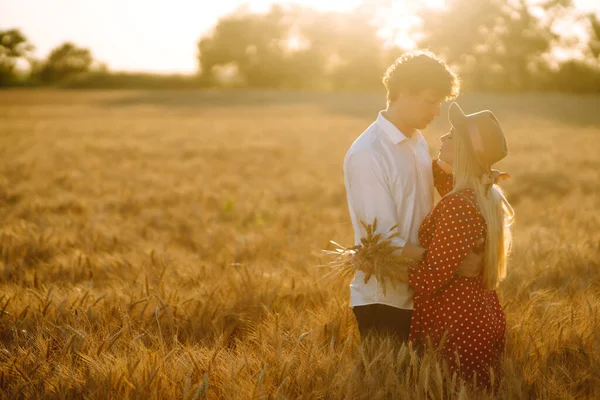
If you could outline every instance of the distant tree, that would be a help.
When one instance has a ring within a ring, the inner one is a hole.
[[[319,13],[312,9],[296,7],[288,11],[288,18],[290,25],[286,54],[286,72],[285,76],[286,86],[301,88],[324,88],[330,86],[329,77],[335,52],[335,45],[331,25],[337,14],[331,12]]]
[[[4,31],[0,31],[0,86],[7,85],[14,81],[17,64],[20,59],[24,59],[29,60],[31,53],[34,49],[34,45],[30,44],[24,34],[19,29],[11,29]]]
[[[446,9],[440,10],[424,9],[422,13],[424,38],[419,44],[441,54],[452,64],[458,67],[467,84],[482,89],[526,89],[532,87],[532,76],[538,64],[543,62],[541,55],[549,50],[554,38],[549,26],[545,25],[532,14],[530,2],[523,0],[482,0],[475,2],[468,0],[448,0]],[[551,0],[540,6],[549,8],[554,7],[556,0]]]
[[[377,36],[377,31],[370,23],[370,17],[363,12],[346,13],[322,12],[296,6],[285,8],[275,6],[266,14],[251,14],[247,10],[224,17],[217,24],[211,34],[200,39],[198,46],[201,78],[206,84],[216,80],[215,72],[224,67],[231,67],[241,75],[242,79],[248,86],[266,87],[319,88],[327,87],[344,88],[371,88],[379,86],[384,67],[382,42]]]
[[[225,79],[232,84],[257,87],[297,88],[369,89],[380,88],[382,75],[386,67],[402,53],[402,49],[388,46],[378,35],[377,21],[388,18],[383,11],[392,3],[388,0],[363,1],[356,10],[348,12],[318,12],[310,8],[273,6],[268,13],[252,14],[247,7],[220,19],[211,33],[201,38],[198,43],[201,84],[213,84]],[[430,8],[409,0],[399,0],[418,13],[422,22],[420,26],[411,24],[411,36],[420,48],[428,48],[439,54],[460,73],[465,87],[481,90],[529,90],[552,89],[553,78],[559,67],[549,62],[553,46],[569,43],[556,33],[555,21],[577,14],[571,0],[446,0],[444,8]],[[597,61],[600,53],[600,20],[590,17],[592,36],[589,47]],[[565,64],[561,68],[561,87],[565,87],[573,71],[590,72],[589,66]],[[593,75],[587,82],[595,83]]]
[[[286,53],[286,72],[285,79],[288,86],[307,87],[327,87],[339,89],[362,89],[380,87],[384,66],[384,55],[382,42],[377,36],[377,31],[370,22],[371,18],[363,9],[352,12],[318,12],[306,9],[296,9],[287,13],[290,26],[289,40],[293,40],[298,48],[287,48]]]
[[[545,61],[541,56],[551,49],[552,42],[557,38],[552,32],[549,25],[545,24],[539,19],[533,16],[530,3],[525,0],[518,0],[507,3],[503,10],[503,16],[497,22],[495,29],[495,34],[491,36],[492,54],[493,59],[497,65],[501,65],[501,86],[511,89],[527,90],[536,87],[536,71],[541,70]]]
[[[551,89],[567,92],[600,92],[600,72],[597,66],[582,60],[569,60],[560,64],[558,70],[553,74],[552,79]]]
[[[481,0],[476,2],[468,0],[448,0],[444,9],[423,7],[419,12],[422,22],[422,37],[416,42],[420,48],[428,48],[440,55],[459,72],[467,87],[471,86],[480,87],[485,85],[485,80],[490,79],[490,74],[494,69],[494,62],[491,56],[491,46],[489,42],[489,37],[494,31],[498,19],[502,14],[502,5],[500,0]]]
[[[334,41],[334,54],[337,59],[336,67],[332,70],[332,79],[335,89],[371,89],[381,87],[381,78],[386,68],[383,41],[377,35],[377,28],[372,24],[370,19],[360,9],[355,12],[347,13],[339,16],[333,37]]]
[[[590,13],[588,17],[590,24],[590,40],[588,45],[591,53],[595,60],[600,64],[600,19],[596,14]]]
[[[480,54],[488,51],[487,44],[488,36],[493,32],[497,18],[502,16],[502,0],[480,0],[475,2],[470,0],[447,0],[445,9],[422,8],[420,14],[423,24],[422,28],[423,37],[418,43],[420,47],[429,48],[435,52],[444,56],[447,61],[453,64],[462,64],[468,54]]]
[[[72,43],[67,42],[52,50],[48,57],[42,65],[38,75],[43,83],[55,83],[74,76],[90,71],[93,63],[93,57],[88,49],[78,47]]]
[[[245,12],[238,12],[220,19],[210,36],[202,37],[198,44],[199,54],[200,72],[203,80],[209,82],[214,80],[214,68],[219,66],[234,65],[248,86],[265,87],[276,87],[280,85],[285,74],[284,61],[285,42],[288,36],[289,27],[284,20],[285,15],[281,7],[274,5],[268,14],[253,14]]]
[[[587,44],[589,53],[587,58],[567,60],[561,62],[551,75],[547,86],[554,90],[569,92],[600,92],[600,20],[596,14],[579,15],[578,21],[583,22],[589,22],[589,40]]]

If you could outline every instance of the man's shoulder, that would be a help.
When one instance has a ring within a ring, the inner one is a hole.
[[[359,154],[363,156],[371,156],[376,154],[377,150],[377,146],[376,144],[378,140],[377,129],[378,131],[377,125],[373,123],[354,141],[348,150],[346,154],[346,160],[355,154]]]

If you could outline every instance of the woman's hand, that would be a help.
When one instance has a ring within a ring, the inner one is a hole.
[[[410,258],[416,261],[422,261],[426,249],[418,245],[413,244],[407,242],[403,248],[401,255],[405,257]]]
[[[453,172],[452,166],[440,159],[437,159],[436,162],[437,164],[444,173],[448,174],[452,174]]]

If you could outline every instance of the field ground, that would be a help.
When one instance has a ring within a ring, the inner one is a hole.
[[[330,248],[329,240],[353,244],[343,182],[342,162],[345,151],[382,108],[383,95],[252,92],[130,92],[10,90],[0,94],[0,398],[330,398],[475,398],[487,395],[466,392],[435,361],[435,353],[419,359],[408,348],[392,349],[387,342],[370,342],[360,347],[348,302],[348,286],[320,279],[327,271],[317,266],[327,261],[320,249]],[[507,279],[499,289],[508,324],[504,379],[498,392],[501,398],[600,398],[600,96],[472,94],[458,100],[467,113],[485,107],[494,110],[507,132],[510,154],[500,167],[514,176],[504,186],[516,210],[515,245]],[[424,132],[435,155],[438,137],[449,127],[444,116]]]

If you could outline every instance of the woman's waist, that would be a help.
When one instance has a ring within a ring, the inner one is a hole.
[[[435,297],[429,297],[421,295],[416,295],[413,302],[413,312],[421,317],[443,321],[447,319],[470,319],[485,320],[491,317],[498,317],[504,314],[498,296],[492,293],[484,296],[473,296],[465,292],[464,296],[458,297],[449,293]]]

